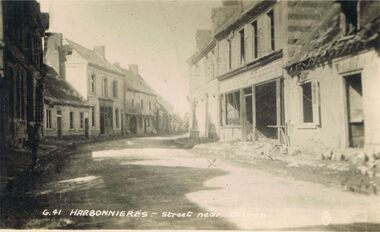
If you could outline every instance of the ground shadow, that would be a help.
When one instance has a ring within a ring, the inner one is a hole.
[[[98,161],[90,161],[86,155],[83,159],[77,158],[72,160],[64,172],[59,174],[60,178],[68,179],[80,176],[101,176],[103,185],[95,188],[74,188],[70,191],[60,193],[54,192],[42,195],[17,193],[9,194],[2,201],[1,228],[42,228],[73,229],[227,229],[237,229],[234,225],[222,218],[197,218],[197,212],[207,212],[185,198],[186,193],[209,189],[203,186],[204,181],[226,173],[217,169],[206,169],[182,167],[151,166],[127,164],[122,166],[119,160],[110,159]],[[110,217],[102,216],[96,217],[70,216],[70,211],[76,209],[83,210],[88,209],[98,210],[133,211],[135,216],[137,211],[149,213],[147,217],[133,217],[129,216],[119,217]],[[163,212],[181,213],[190,211],[194,213],[191,217],[181,218],[172,218],[162,217]],[[43,209],[58,209],[62,210],[61,215],[51,216],[42,216]],[[27,189],[23,188],[22,191],[31,191],[34,189]],[[46,176],[44,177],[46,181],[50,178]]]

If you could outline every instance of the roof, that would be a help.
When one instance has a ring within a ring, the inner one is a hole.
[[[98,67],[102,68],[120,75],[124,74],[117,68],[112,64],[107,61],[106,59],[99,55],[94,51],[76,43],[66,38],[64,39],[68,42],[68,46],[76,51],[81,56],[91,64]]]
[[[89,106],[75,89],[68,84],[65,80],[59,79],[58,75],[53,68],[47,66],[47,72],[45,78],[43,78],[44,88],[44,98],[45,100],[59,104],[79,106],[83,106],[84,107]]]
[[[126,85],[126,89],[133,91],[139,92],[155,96],[157,94],[145,81],[139,74],[134,74],[133,72],[123,68],[120,68],[118,69],[124,73],[127,84]]]
[[[362,50],[371,46],[375,46],[379,47],[380,43],[379,37],[380,27],[380,18],[378,12],[370,14],[371,12],[367,13],[365,18],[360,21],[361,27],[357,32],[346,36],[339,23],[340,8],[338,4],[336,7],[332,7],[321,25],[305,37],[304,41],[301,42],[301,46],[299,50],[295,55],[288,63],[286,68],[291,72],[304,69],[308,69],[318,64],[331,59]]]

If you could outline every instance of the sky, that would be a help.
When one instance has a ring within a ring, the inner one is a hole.
[[[98,45],[106,45],[106,59],[112,63],[117,62],[123,67],[127,68],[129,64],[138,64],[140,74],[146,81],[153,88],[173,105],[175,111],[182,115],[189,111],[188,94],[188,87],[189,69],[186,61],[195,51],[195,33],[197,29],[211,29],[211,9],[220,6],[221,2],[216,0],[210,1],[187,1],[183,0],[171,1],[166,0],[146,1],[137,1],[125,0],[111,1],[89,0],[72,1],[68,0],[40,0],[41,10],[50,14],[50,24],[49,31],[63,33],[64,37],[72,40],[88,48],[92,48]]]

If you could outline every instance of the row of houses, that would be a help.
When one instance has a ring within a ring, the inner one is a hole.
[[[56,137],[61,138],[79,136],[101,136],[127,134],[137,135],[146,134],[174,133],[177,120],[173,117],[173,113],[163,100],[145,81],[140,75],[136,64],[129,65],[128,69],[122,67],[117,63],[111,63],[106,59],[104,46],[99,46],[89,49],[64,37],[61,33],[48,33],[46,37],[45,60],[49,72],[45,80],[46,92],[44,100],[44,136],[49,138]]]
[[[367,149],[380,149],[380,117],[379,38],[379,1],[277,1],[273,0],[259,1],[224,1],[221,7],[213,9],[211,13],[212,30],[198,30],[196,36],[197,50],[188,60],[190,71],[190,92],[191,114],[190,131],[192,136],[210,137],[215,136],[222,140],[278,140],[287,146],[304,149],[313,148],[342,149],[353,147],[363,147]]]
[[[89,49],[64,37],[59,33],[51,33],[47,32],[49,25],[49,15],[40,11],[40,4],[36,1],[2,1],[0,5],[0,135],[1,154],[10,149],[24,149],[33,139],[37,133],[46,138],[88,137],[97,136],[140,134],[154,134],[173,133],[178,127],[179,121],[174,115],[167,102],[150,87],[139,74],[137,65],[131,65],[126,69],[117,64],[112,64],[106,59],[104,46],[98,46],[93,49]]]

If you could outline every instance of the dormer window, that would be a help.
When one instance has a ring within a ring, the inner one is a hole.
[[[355,32],[359,29],[358,17],[359,9],[358,5],[359,5],[357,0],[353,0],[349,1],[341,0],[340,2],[345,25],[344,24],[345,30],[345,34],[347,35],[351,34]]]

